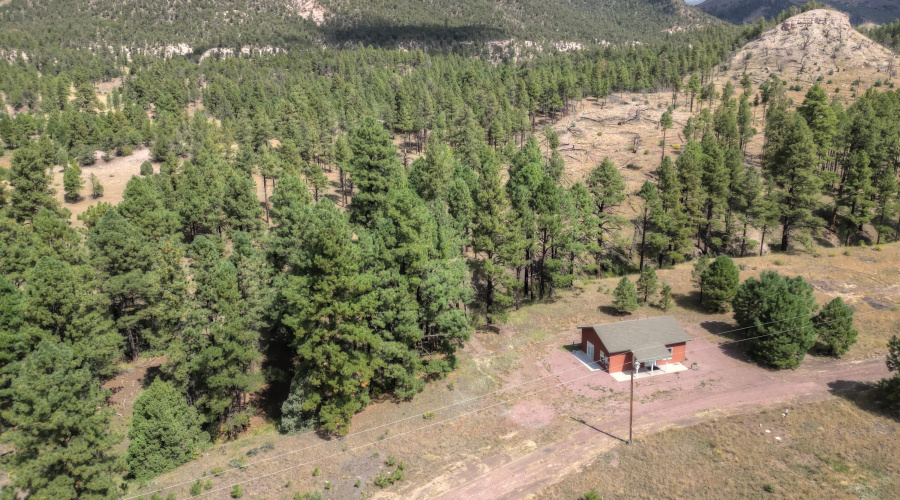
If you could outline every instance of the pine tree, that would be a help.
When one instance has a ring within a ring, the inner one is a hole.
[[[350,134],[350,147],[353,153],[351,171],[358,193],[354,198],[350,207],[350,221],[368,227],[373,224],[385,203],[385,198],[390,190],[406,188],[406,178],[396,155],[396,149],[391,142],[388,132],[375,119],[369,118]]]
[[[726,312],[736,293],[740,281],[738,268],[734,264],[732,260],[726,256],[720,254],[701,275],[701,286],[704,305],[711,310],[717,312]]]
[[[650,297],[656,295],[659,285],[655,270],[652,267],[646,266],[641,269],[640,276],[636,284],[638,294],[643,297],[644,304],[650,303],[649,302]]]
[[[639,305],[638,300],[637,291],[633,283],[626,276],[621,279],[613,293],[613,307],[621,314],[629,314],[638,309]]]
[[[128,182],[123,193],[123,201],[117,205],[116,210],[126,219],[140,230],[148,243],[152,243],[165,236],[178,233],[182,228],[177,214],[166,208],[165,201],[150,179],[133,176]]]
[[[128,343],[128,351],[132,359],[137,359],[145,343],[141,336],[143,318],[149,286],[145,275],[150,265],[150,248],[138,229],[130,223],[115,210],[109,210],[101,219],[88,236],[88,245],[91,250],[92,265],[100,272],[103,280],[102,289],[111,301],[110,310],[117,327]]]
[[[751,277],[740,285],[733,301],[734,318],[742,329],[742,334],[750,344],[750,353],[761,362],[779,369],[789,368],[793,369],[799,366],[809,349],[815,345],[816,335],[813,317],[817,307],[812,287],[801,277],[788,278],[771,271],[764,271],[758,280]]]
[[[292,266],[299,265],[297,258],[301,254],[300,249],[305,243],[298,238],[308,221],[311,200],[306,185],[302,179],[293,175],[286,175],[281,179],[272,196],[272,221],[274,225],[271,229],[268,236],[269,246],[269,259],[272,263],[274,269],[282,269],[286,266]]]
[[[40,330],[33,332],[34,339],[46,336],[69,346],[76,358],[81,360],[95,377],[104,378],[115,372],[114,362],[120,357],[122,348],[122,338],[118,333],[108,312],[109,301],[105,295],[97,293],[85,279],[86,270],[74,268],[68,264],[49,257],[41,257],[28,275],[23,312],[23,318],[31,326]]]
[[[292,388],[296,391],[303,391],[305,397],[300,409],[301,415],[293,418],[315,418],[325,432],[347,434],[350,418],[369,402],[370,385],[382,363],[371,355],[381,349],[381,338],[364,323],[357,320],[373,313],[368,297],[371,287],[371,277],[361,272],[360,250],[353,241],[351,228],[344,217],[331,201],[326,199],[313,206],[310,222],[303,229],[304,244],[296,258],[298,265],[279,280],[279,308],[282,326],[294,337],[298,359],[296,374],[303,383]]]
[[[251,369],[259,360],[259,332],[251,327],[251,317],[246,314],[248,309],[240,291],[237,271],[231,261],[214,259],[207,255],[193,266],[196,287],[195,298],[198,306],[191,311],[182,335],[171,344],[168,369],[177,383],[186,390],[189,399],[197,409],[208,429],[214,434],[222,433],[227,437],[233,437],[248,425],[250,416],[247,412],[247,395],[261,387],[261,375]],[[207,254],[211,248],[201,243],[200,253]],[[206,238],[199,238],[195,242],[204,242]]]
[[[263,211],[259,203],[256,193],[256,185],[251,177],[237,171],[233,171],[226,177],[224,194],[223,207],[228,226],[233,231],[240,231],[255,234],[261,234],[263,227]]]
[[[189,406],[182,393],[169,383],[156,378],[145,391],[138,396],[134,403],[134,411],[129,432],[129,446],[125,458],[132,475],[139,480],[146,480],[168,471],[193,459],[195,454],[202,448],[208,438],[200,429],[200,420],[195,409]]]
[[[813,230],[821,226],[821,221],[812,213],[818,206],[823,182],[818,174],[818,156],[812,134],[804,119],[799,113],[786,125],[783,135],[777,138],[772,137],[767,127],[767,139],[771,142],[767,147],[765,164],[768,172],[772,179],[779,188],[778,195],[781,212],[782,236],[781,247],[783,251],[787,251],[793,232],[799,229]]]
[[[104,406],[108,394],[101,389],[89,369],[82,364],[78,356],[65,344],[46,339],[23,361],[19,375],[11,385],[12,402],[3,412],[4,419],[11,424],[2,435],[3,441],[11,444],[14,451],[7,459],[6,463],[15,487],[28,493],[30,498],[76,499],[97,500],[118,498],[115,478],[119,470],[113,448],[120,438],[111,432],[109,419],[112,411]]]
[[[522,250],[524,243],[522,236],[509,221],[510,211],[506,195],[501,184],[499,163],[494,153],[486,153],[486,157],[479,170],[472,234],[472,250],[476,257],[470,261],[473,275],[472,279],[477,299],[476,303],[483,308],[482,313],[489,325],[506,319],[506,311],[514,302],[515,278],[510,279],[509,265]]]
[[[624,178],[609,158],[605,158],[600,166],[594,169],[589,174],[585,185],[592,195],[594,208],[592,216],[586,221],[590,241],[587,246],[588,250],[593,256],[596,275],[600,276],[606,251],[605,247],[609,241],[614,239],[626,219],[617,213],[618,207],[626,199]]]
[[[63,183],[66,201],[72,202],[80,200],[80,193],[84,186],[84,181],[81,176],[82,174],[80,167],[78,167],[77,163],[73,162],[70,166],[66,167],[63,177]]]
[[[666,136],[667,131],[673,127],[673,119],[671,114],[668,110],[662,114],[660,121],[660,127],[662,128],[663,132],[662,147],[661,158],[665,158],[665,154]]]
[[[57,210],[57,205],[52,196],[50,185],[51,178],[48,169],[52,166],[46,157],[34,143],[30,143],[17,150],[12,159],[9,176],[9,184],[13,188],[10,197],[10,214],[19,222],[30,221],[41,208],[47,208],[51,210]]]
[[[857,332],[853,327],[853,310],[849,305],[845,304],[841,298],[837,297],[823,307],[814,320],[814,324],[819,338],[827,347],[827,354],[834,356],[841,356],[847,352],[852,345],[856,343]]]
[[[104,193],[104,188],[100,182],[98,177],[94,173],[90,173],[89,180],[91,188],[91,194],[94,199],[102,197]]]
[[[664,311],[668,311],[672,307],[673,303],[672,288],[667,284],[663,283],[661,290],[659,303],[658,306]]]

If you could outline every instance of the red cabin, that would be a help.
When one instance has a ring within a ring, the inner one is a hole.
[[[626,321],[579,327],[582,333],[581,349],[589,358],[611,374],[624,371],[630,371],[633,357],[640,373],[642,368],[651,371],[671,363],[680,363],[685,360],[686,343],[692,339],[673,316],[661,316],[652,318]]]

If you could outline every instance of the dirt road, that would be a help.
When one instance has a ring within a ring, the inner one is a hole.
[[[791,402],[820,400],[831,396],[831,391],[852,386],[853,382],[872,381],[886,376],[887,370],[882,358],[859,362],[843,362],[809,357],[797,371],[770,371],[747,362],[740,352],[725,350],[703,340],[692,342],[693,353],[689,347],[689,361],[698,363],[699,369],[672,375],[665,375],[642,380],[636,392],[635,417],[635,438],[673,426],[681,426],[734,413],[752,411],[762,407],[789,406]],[[408,498],[471,499],[519,499],[536,492],[566,475],[578,471],[599,454],[627,438],[628,412],[627,405],[620,401],[612,403],[608,414],[586,422],[563,440],[541,447],[522,457],[499,455],[482,457],[450,470],[404,496]],[[627,391],[627,383],[614,383],[607,373],[597,372],[589,378],[591,386],[578,379],[568,390],[585,395],[598,389],[598,383],[619,392]],[[564,370],[572,363],[577,363],[569,353],[559,351],[550,355],[554,370]],[[589,372],[586,368],[572,371],[560,378],[573,380]]]

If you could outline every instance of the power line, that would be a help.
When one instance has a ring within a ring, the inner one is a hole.
[[[333,441],[326,441],[274,455],[240,467],[233,467],[214,474],[210,473],[191,480],[167,486],[151,492],[151,494],[194,483],[197,480],[217,476],[236,470],[243,470],[256,465],[286,456],[333,443],[405,421],[424,416],[425,414],[437,412],[449,408],[471,402],[496,394],[527,385],[548,378],[556,376],[581,367],[577,365],[571,368],[509,386],[493,391],[466,399],[424,412],[373,427],[345,436]],[[719,333],[719,336],[761,326],[808,317],[805,315],[773,321],[757,325],[738,328]],[[135,495],[122,500],[133,500],[141,495]],[[596,364],[599,362],[593,362],[589,364]]]
[[[215,474],[207,474],[191,480],[178,483],[145,493],[124,498],[123,500],[131,500],[146,495],[160,492],[194,483],[201,479],[214,476],[218,477],[228,472],[236,470],[244,470],[252,466],[311,449],[339,442],[371,431],[466,403],[474,401],[549,378],[557,376],[582,367],[577,365],[570,368],[532,379],[528,381],[510,386],[421,413],[369,428],[340,438],[336,440],[323,442],[286,452],[253,462],[242,467],[235,467],[221,471]],[[392,437],[382,439],[319,458],[302,464],[298,464],[285,469],[230,485],[226,488],[260,479],[305,465],[336,456],[367,446],[424,429],[508,402],[504,401],[498,403],[408,431]],[[808,328],[804,326],[753,337],[715,344],[705,348],[691,349],[695,352],[727,345]],[[730,330],[717,333],[721,335],[797,319],[810,317],[803,315]],[[608,369],[593,370],[588,376],[578,378],[514,398],[518,399],[587,377],[596,373],[608,373]],[[854,317],[854,314],[821,323],[826,324]],[[648,349],[656,347],[664,347],[665,343],[634,350]],[[882,311],[871,311],[856,316],[864,316]],[[221,490],[215,489],[197,496],[202,496]],[[598,360],[587,364],[588,367],[599,364]],[[632,370],[634,362],[632,359]]]

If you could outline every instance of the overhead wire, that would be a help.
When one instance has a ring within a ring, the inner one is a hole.
[[[379,429],[412,419],[435,413],[456,406],[471,402],[560,375],[582,367],[582,365],[576,365],[570,368],[531,379],[527,381],[466,399],[427,411],[368,428],[336,439],[288,451],[247,464],[204,475],[190,480],[174,484],[145,493],[122,498],[122,500],[130,500],[194,483],[205,478],[219,477],[228,472],[246,469],[253,466],[304,451],[336,443]],[[346,453],[428,428],[510,402],[509,399],[490,405],[395,435],[350,448],[303,463],[294,465],[277,471],[235,483],[222,488],[230,488],[237,485],[241,485]],[[695,352],[779,334],[804,329],[810,326],[799,327],[747,338],[719,343],[702,348],[692,349],[691,352]],[[583,379],[598,373],[608,373],[607,369],[594,369],[587,375],[515,397],[516,400]],[[716,334],[722,335],[773,324],[809,317],[807,314],[724,331]],[[223,489],[217,488],[188,498],[198,498]],[[854,317],[851,315],[820,323],[826,324]],[[659,347],[665,347],[665,344],[634,349],[634,351]],[[858,317],[885,311],[872,311],[854,316]],[[599,365],[599,360],[582,364],[586,366]]]

